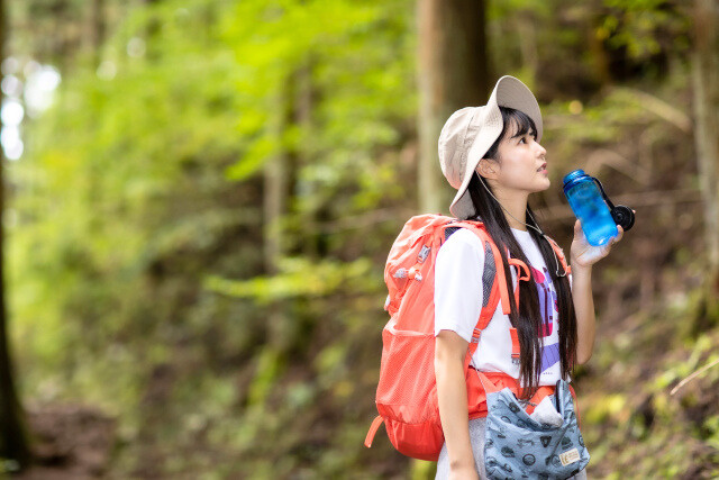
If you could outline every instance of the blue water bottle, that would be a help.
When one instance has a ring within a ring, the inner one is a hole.
[[[634,225],[634,214],[631,208],[623,206],[615,207],[605,193],[601,183],[595,178],[587,174],[582,170],[575,170],[565,176],[563,180],[563,190],[575,215],[581,222],[582,229],[590,244],[594,246],[603,246],[619,234],[617,225],[623,226],[624,230],[628,230]]]

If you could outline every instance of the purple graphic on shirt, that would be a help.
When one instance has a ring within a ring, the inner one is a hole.
[[[556,343],[551,345],[545,345],[543,349],[542,355],[542,359],[540,371],[542,372],[548,369],[560,361],[559,345],[560,344]]]
[[[542,319],[542,325],[538,333],[539,337],[546,337],[552,334],[557,310],[557,296],[555,292],[551,287],[551,281],[546,267],[543,267],[543,273],[531,266],[532,273],[538,289],[539,306]]]

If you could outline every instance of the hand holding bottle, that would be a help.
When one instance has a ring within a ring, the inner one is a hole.
[[[574,238],[571,247],[571,264],[574,270],[578,267],[589,267],[608,255],[612,246],[617,243],[622,239],[624,232],[621,226],[617,226],[618,231],[618,235],[612,238],[609,242],[602,246],[594,246],[589,243],[582,229],[580,220],[576,220],[574,231]]]
[[[611,247],[619,242],[623,238],[624,230],[622,226],[617,225],[618,235],[610,240],[608,243],[602,246],[594,246],[589,243],[583,231],[580,220],[576,220],[574,228],[574,238],[571,247],[571,264],[575,267],[588,267],[592,265],[609,254]],[[636,213],[634,209],[632,214]]]

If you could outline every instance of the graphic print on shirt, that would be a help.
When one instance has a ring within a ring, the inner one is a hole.
[[[539,304],[542,320],[542,325],[538,333],[541,338],[550,336],[553,332],[556,319],[558,315],[557,300],[556,292],[551,288],[549,272],[546,267],[543,267],[543,273],[531,266],[532,273],[538,289]],[[542,360],[540,368],[541,373],[545,371],[560,361],[559,344],[555,343],[550,345],[544,345],[542,355]]]
[[[560,361],[559,343],[554,343],[556,344],[546,345],[543,347],[541,367],[540,366],[540,371],[543,372],[547,370],[554,365]]]
[[[541,337],[546,337],[551,335],[553,331],[555,319],[557,316],[557,297],[555,291],[551,288],[549,272],[543,266],[543,273],[531,266],[532,273],[538,290],[539,305],[542,319],[542,325],[538,334]]]

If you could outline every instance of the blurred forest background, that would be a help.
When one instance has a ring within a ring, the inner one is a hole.
[[[440,126],[456,107],[484,104],[495,81],[503,74],[516,75],[535,92],[542,106],[552,188],[530,200],[550,234],[569,250],[574,218],[562,195],[561,177],[579,167],[599,177],[614,202],[637,209],[637,225],[594,271],[598,334],[594,358],[575,373],[585,437],[591,453],[590,478],[718,478],[718,2],[710,0],[267,0],[4,0],[0,5],[2,28],[2,100],[4,284],[1,299],[0,358],[0,467],[24,479],[198,479],[433,478],[435,464],[408,460],[395,452],[381,429],[371,450],[361,445],[372,419],[385,321],[383,267],[389,247],[406,219],[420,212],[445,212],[453,192],[440,176],[436,146]]]

